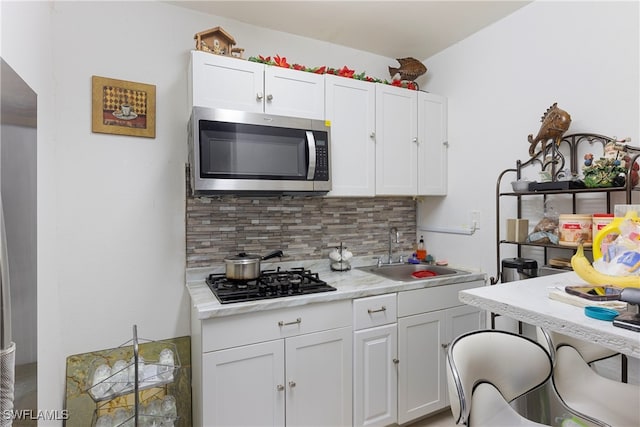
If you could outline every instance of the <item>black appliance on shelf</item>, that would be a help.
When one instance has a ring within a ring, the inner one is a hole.
[[[313,273],[309,270],[302,268],[293,268],[289,270],[283,270],[278,269],[262,271],[259,277],[253,280],[235,280],[227,279],[225,273],[211,274],[205,279],[207,284],[221,304],[234,303],[312,294],[337,290],[334,287],[319,279],[318,273]]]

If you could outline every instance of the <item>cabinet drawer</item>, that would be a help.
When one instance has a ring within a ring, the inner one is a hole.
[[[363,329],[392,323],[396,323],[397,313],[396,293],[388,294],[358,299],[353,301],[354,330]]]
[[[458,293],[463,290],[484,286],[483,280],[467,282],[428,288],[417,289],[398,293],[398,317],[402,317],[463,305],[459,300]]]
[[[250,313],[232,316],[202,320],[202,351],[206,352],[281,338],[347,326],[351,326],[351,300],[345,300],[326,303],[312,304],[296,307]]]

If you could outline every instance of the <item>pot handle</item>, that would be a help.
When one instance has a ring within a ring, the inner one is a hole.
[[[282,250],[276,250],[266,255],[261,258],[263,260],[267,260],[276,257],[281,257],[284,255]]]

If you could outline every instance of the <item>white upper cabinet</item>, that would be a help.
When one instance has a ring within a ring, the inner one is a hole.
[[[375,196],[375,85],[371,83],[332,75],[325,75],[325,115],[331,126],[331,157],[332,191],[327,195],[332,196]]]
[[[262,112],[278,115],[316,119],[324,119],[324,76],[312,73],[271,66],[231,57],[222,56],[200,51],[192,51],[189,75],[189,105],[230,109],[249,112]]]
[[[418,92],[418,195],[445,195],[447,191],[448,137],[447,132],[448,121],[447,114],[447,97],[430,93]]]
[[[417,92],[384,84],[376,84],[376,195],[416,195],[418,190],[417,157],[418,148],[417,129]]]
[[[264,111],[271,114],[287,116],[324,120],[324,87],[325,81],[323,75],[272,66],[265,66],[265,102]]]
[[[264,96],[264,65],[236,58],[222,56],[200,51],[192,51],[189,77],[189,106],[195,106],[212,107],[230,109],[251,112],[263,112]]]

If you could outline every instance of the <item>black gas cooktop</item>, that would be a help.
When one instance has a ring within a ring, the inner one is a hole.
[[[337,290],[318,278],[318,273],[313,273],[303,268],[296,268],[285,270],[278,269],[274,270],[264,270],[257,279],[240,281],[227,279],[225,273],[215,274],[210,274],[205,281],[219,301],[223,304],[287,297],[332,291]]]

